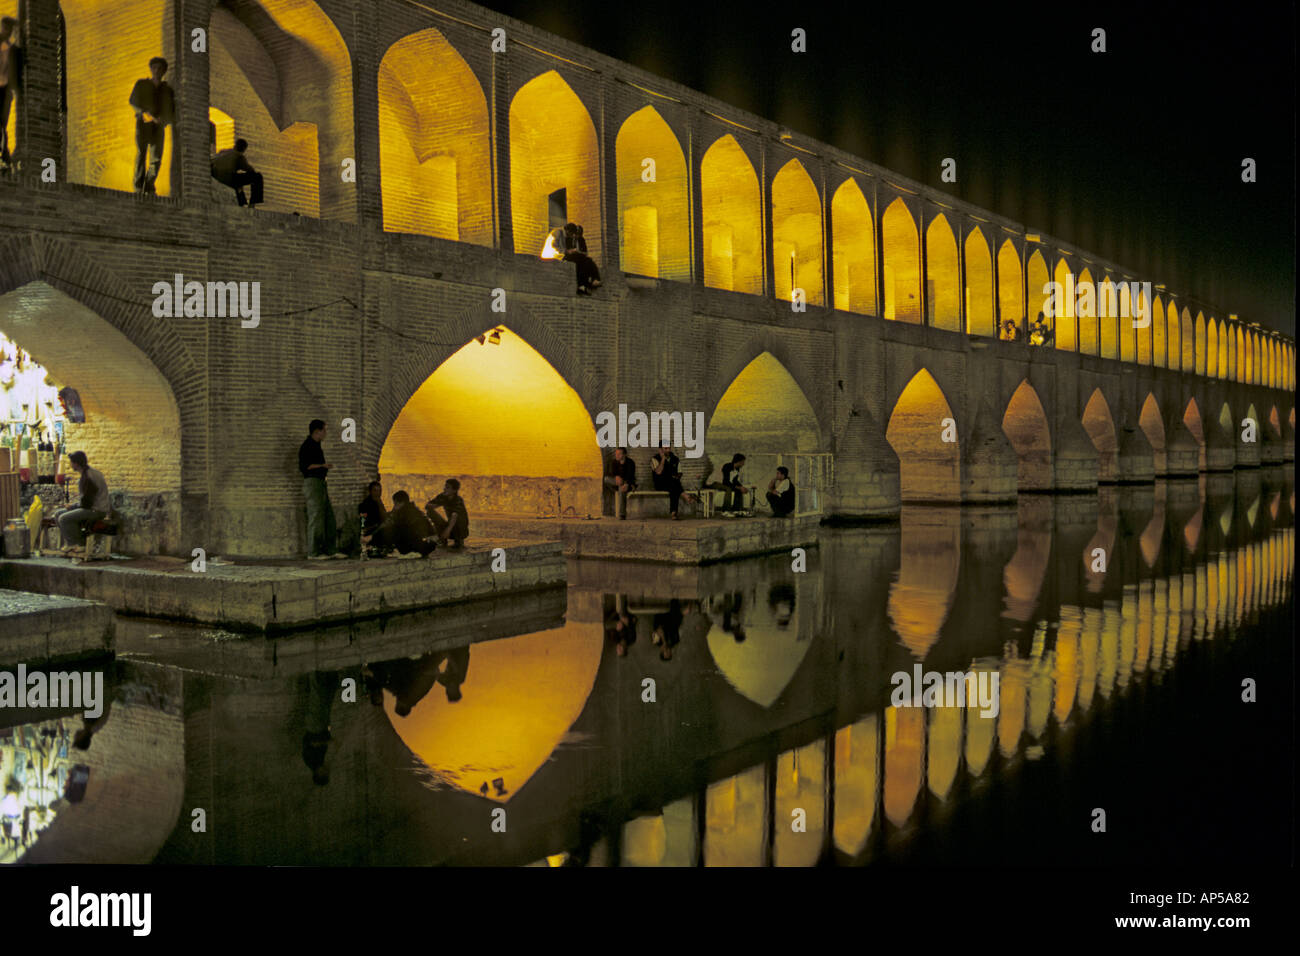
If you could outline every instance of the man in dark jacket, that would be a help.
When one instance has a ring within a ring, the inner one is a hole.
[[[652,479],[655,490],[668,492],[670,499],[670,518],[674,520],[678,519],[678,506],[683,493],[680,471],[679,460],[668,443],[663,443],[661,450],[652,458]]]
[[[615,497],[615,515],[620,519],[626,519],[626,495],[636,490],[636,465],[627,455],[625,447],[615,448],[613,457],[610,461],[604,481],[604,485],[613,489]]]
[[[168,68],[167,61],[161,57],[154,57],[149,61],[150,77],[138,80],[131,91],[129,102],[136,114],[136,135],[137,154],[135,164],[134,185],[138,192],[155,193],[155,182],[160,169],[165,142],[165,128],[175,123],[175,98],[173,89],[162,79]]]
[[[326,483],[327,474],[331,466],[325,459],[322,443],[326,433],[326,425],[323,420],[315,419],[309,423],[309,435],[299,447],[298,464],[302,476],[307,515],[307,557],[314,560],[336,557],[342,558],[347,556],[337,552],[337,526]]]
[[[221,151],[214,156],[211,162],[211,175],[221,183],[235,190],[238,205],[254,207],[263,202],[263,175],[252,167],[245,156],[248,146],[247,141],[241,138],[235,141],[234,148]],[[251,197],[245,196],[244,186],[251,186],[252,192]]]
[[[393,496],[393,509],[372,536],[364,537],[362,542],[380,550],[396,549],[401,555],[416,554],[426,556],[435,549],[434,530],[426,515],[411,503],[408,492],[398,491]]]
[[[361,521],[361,534],[369,536],[380,526],[387,517],[388,512],[382,501],[382,484],[378,481],[372,481],[368,487],[366,496],[359,505],[358,510]]]
[[[469,533],[469,521],[465,503],[459,494],[460,482],[454,478],[446,480],[442,493],[428,502],[425,511],[427,517],[432,524],[439,539],[444,542],[452,541],[451,548],[460,549]],[[436,511],[440,506],[443,510],[445,517]]]

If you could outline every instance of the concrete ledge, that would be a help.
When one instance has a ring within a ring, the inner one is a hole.
[[[493,535],[561,541],[565,557],[641,561],[674,564],[705,564],[766,553],[786,551],[795,546],[816,544],[821,516],[779,519],[768,517],[723,519],[647,520],[600,518],[595,520],[518,518],[503,516],[476,516],[476,525]]]
[[[129,614],[218,625],[232,630],[277,632],[528,590],[565,582],[565,564],[558,542],[478,539],[472,549],[459,552],[439,550],[434,558],[409,560],[286,561],[219,565],[209,563],[205,572],[193,572],[188,559],[157,557],[77,565],[60,556],[0,561],[0,587],[100,600],[114,610]],[[492,548],[506,548],[506,571],[492,572]]]
[[[0,589],[0,665],[47,663],[100,656],[112,651],[114,640],[114,614],[108,606],[89,600]]]

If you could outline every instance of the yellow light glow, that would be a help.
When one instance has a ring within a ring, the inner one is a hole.
[[[701,163],[701,203],[704,228],[705,286],[757,295],[762,293],[762,261],[760,237],[760,196],[758,180],[750,160],[734,137],[728,133],[717,140],[706,152]]]
[[[889,420],[885,437],[900,459],[900,485],[903,501],[955,501],[960,499],[960,475],[959,442],[935,442],[935,424],[953,416],[952,411],[939,385],[927,370],[922,369],[913,378],[900,395]]]

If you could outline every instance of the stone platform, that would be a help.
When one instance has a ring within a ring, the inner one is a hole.
[[[664,520],[660,519],[568,518],[555,519],[502,515],[475,515],[475,527],[483,529],[485,533],[521,539],[561,541],[565,557],[697,565],[761,554],[788,551],[793,547],[816,544],[821,518],[817,516],[778,519],[770,517]]]
[[[62,557],[0,560],[0,587],[91,599],[126,614],[211,624],[237,631],[279,632],[563,584],[566,566],[558,542],[504,538],[478,538],[464,552],[438,551],[434,558],[320,561],[290,560],[216,564],[210,559],[204,572],[193,571],[189,560],[160,556],[79,564]],[[506,550],[506,571],[492,572],[492,549],[499,547]]]
[[[111,653],[114,641],[114,614],[105,604],[77,598],[0,589],[0,665],[40,664],[94,657]]]

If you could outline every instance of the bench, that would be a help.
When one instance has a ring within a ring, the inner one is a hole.
[[[112,542],[113,537],[117,535],[120,529],[119,523],[113,515],[84,524],[83,529],[85,536],[85,549],[82,561],[90,561],[99,558],[106,559],[111,556]],[[102,555],[96,556],[96,546],[100,538],[104,538],[104,550]]]
[[[669,518],[669,494],[665,491],[635,491],[627,494],[627,519]]]

